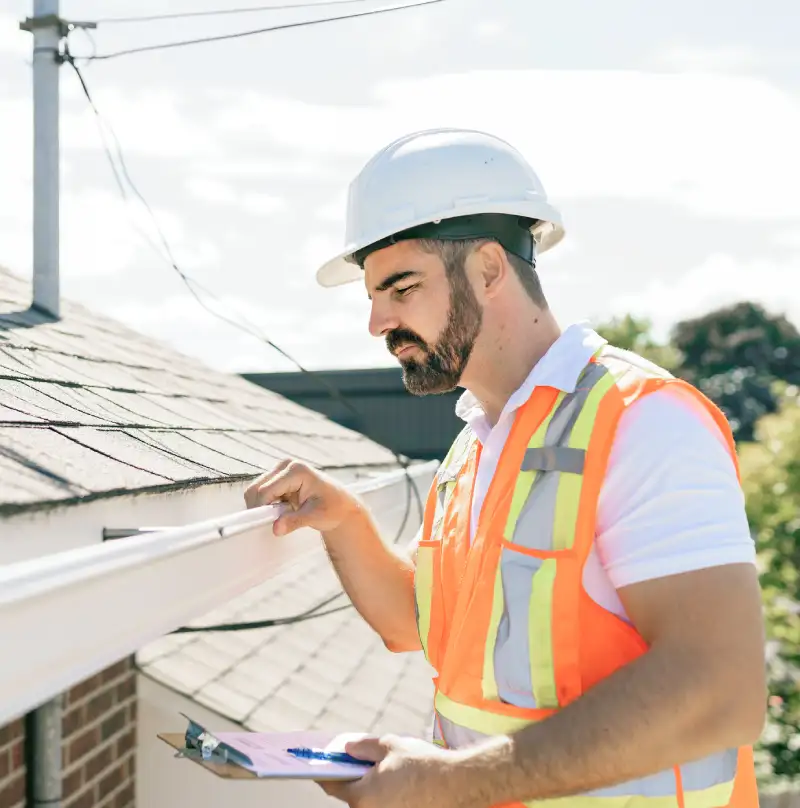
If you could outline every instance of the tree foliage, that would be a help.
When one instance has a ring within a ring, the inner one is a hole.
[[[596,328],[613,345],[637,352],[698,387],[723,410],[736,436],[749,522],[758,552],[768,641],[769,688],[768,724],[757,750],[770,779],[791,781],[800,778],[800,333],[785,317],[772,315],[756,304],[744,302],[677,323],[666,346],[653,339],[649,321],[625,315]]]
[[[738,441],[753,441],[756,423],[765,415],[776,412],[778,404],[774,382],[778,380],[794,385],[800,384],[800,333],[785,317],[768,314],[761,306],[746,301],[736,305],[716,310],[701,317],[680,322],[673,329],[671,342],[681,356],[678,374],[698,387],[722,409],[729,421]]]
[[[800,610],[800,389],[788,386],[779,396],[780,405],[777,412],[760,420],[755,431],[756,442],[740,446],[740,460],[749,521],[758,547],[768,637],[770,698],[769,703],[769,722],[760,745],[774,777],[792,780],[800,776]]]
[[[672,345],[659,343],[652,335],[652,322],[645,318],[637,318],[628,314],[622,317],[614,318],[603,324],[596,326],[597,332],[607,340],[613,346],[635,352],[667,370],[674,372],[680,363],[680,354]]]

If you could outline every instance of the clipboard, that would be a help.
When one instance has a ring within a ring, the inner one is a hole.
[[[174,758],[190,760],[222,779],[249,780],[313,780],[318,782],[357,780],[369,770],[364,766],[304,760],[288,754],[285,749],[295,746],[332,744],[343,747],[343,740],[364,737],[367,733],[344,733],[336,734],[321,732],[258,733],[212,733],[190,717],[180,713],[188,722],[185,733],[158,733],[157,737],[175,750]],[[233,746],[233,738],[264,742],[272,765],[265,767],[263,761],[247,754],[241,749],[241,743]]]

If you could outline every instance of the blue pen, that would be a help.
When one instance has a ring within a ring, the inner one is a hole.
[[[323,750],[317,750],[304,747],[286,749],[286,751],[296,757],[310,759],[339,763],[345,763],[372,766],[375,762],[358,759],[344,752],[326,752]]]

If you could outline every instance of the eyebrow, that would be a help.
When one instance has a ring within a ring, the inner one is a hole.
[[[397,283],[410,277],[418,276],[420,273],[413,270],[402,270],[391,274],[385,278],[382,282],[375,287],[375,292],[380,292],[385,291]]]

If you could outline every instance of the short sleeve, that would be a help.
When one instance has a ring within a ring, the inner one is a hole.
[[[721,433],[709,413],[699,411],[690,394],[678,388],[665,388],[636,401],[620,418],[598,504],[596,548],[600,561],[615,588],[669,575],[732,563],[755,563],[755,546],[749,529],[743,495],[734,464]]]

